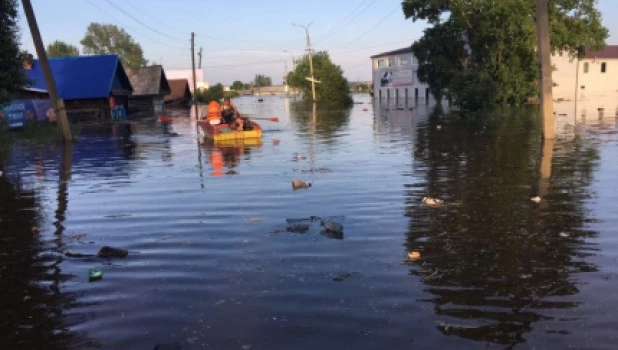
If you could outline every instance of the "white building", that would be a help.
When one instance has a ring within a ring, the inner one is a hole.
[[[554,100],[579,101],[603,97],[613,97],[617,95],[618,91],[618,45],[607,45],[604,50],[596,52],[588,51],[585,56],[581,59],[570,57],[566,54],[554,54],[552,57],[553,77],[553,96]]]
[[[374,96],[381,102],[400,104],[406,104],[410,99],[427,101],[430,97],[428,85],[419,82],[417,74],[418,60],[414,56],[410,47],[372,55],[372,76]]]
[[[618,45],[608,45],[601,51],[590,51],[581,59],[570,57],[566,54],[556,54],[552,56],[552,72],[553,88],[554,110],[557,115],[557,120],[574,118],[575,124],[597,123],[608,118],[615,119],[618,115]]]
[[[182,68],[178,69],[165,69],[165,74],[168,79],[187,79],[189,83],[190,90],[193,91],[193,72],[191,68]],[[208,82],[204,81],[203,74],[203,69],[195,69],[196,81],[196,86],[198,90],[208,89],[209,85]]]

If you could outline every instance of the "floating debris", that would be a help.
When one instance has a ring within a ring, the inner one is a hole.
[[[101,248],[97,254],[97,256],[106,258],[115,257],[119,257],[123,258],[127,256],[128,255],[128,251],[120,248],[116,248],[107,246],[105,246]]]
[[[297,161],[300,160],[305,160],[306,158],[307,157],[298,153],[295,153],[294,157],[293,159]]]
[[[325,217],[321,218],[321,226],[327,231],[334,233],[342,233],[343,231],[343,227],[342,223],[344,219],[344,216],[328,216],[330,217]]]
[[[102,279],[103,275],[103,272],[101,268],[92,268],[88,270],[88,277],[89,281],[93,281]]]
[[[301,180],[293,180],[292,182],[292,186],[293,190],[303,189],[308,188],[312,186],[312,184]]]
[[[440,206],[444,205],[444,201],[440,199],[436,198],[424,197],[422,199],[422,203],[429,207],[440,207]]]
[[[408,253],[408,259],[411,260],[417,260],[421,258],[421,256],[419,252],[417,251],[413,251]]]
[[[530,200],[536,203],[538,203],[542,200],[541,197],[537,196],[533,197]]]
[[[86,257],[91,257],[95,255],[91,254],[87,254],[77,253],[70,251],[66,251],[65,254],[68,257],[73,257],[77,258]]]
[[[290,218],[286,219],[287,225],[286,229],[288,232],[299,233],[304,233],[308,231],[311,226],[312,222],[320,220],[320,217],[315,216],[311,216],[306,218]]]

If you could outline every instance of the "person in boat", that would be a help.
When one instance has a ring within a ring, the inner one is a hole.
[[[207,109],[206,120],[209,124],[214,125],[224,123],[224,119],[222,118],[221,109],[219,103],[216,101],[212,101],[208,104]]]
[[[235,104],[233,103],[229,97],[224,97],[223,102],[221,106],[221,111],[222,117],[224,120],[226,124],[231,124],[235,121],[234,120],[239,113],[237,108]]]

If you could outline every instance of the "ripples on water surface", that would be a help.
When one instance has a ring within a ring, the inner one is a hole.
[[[311,114],[276,96],[258,105],[252,97],[238,100],[240,111],[263,117],[278,116],[281,123],[261,122],[265,129],[261,145],[211,145],[197,135],[194,121],[178,115],[169,128],[147,121],[135,124],[130,138],[102,134],[83,137],[70,149],[16,146],[2,158],[0,221],[2,246],[0,340],[4,348],[63,348],[152,349],[158,344],[177,344],[187,349],[333,349],[481,347],[610,348],[615,344],[616,270],[616,195],[612,190],[616,172],[617,144],[613,136],[587,134],[563,138],[542,148],[536,123],[523,112],[501,121],[472,126],[429,115],[427,107],[374,109],[369,98],[360,95],[351,111]],[[127,259],[67,258],[65,251],[94,255],[104,244],[130,250]],[[308,220],[310,216],[344,216],[343,236],[322,231],[319,220]],[[304,219],[306,232],[288,232],[286,219]],[[103,267],[104,275],[101,281],[87,282],[87,271],[93,267]],[[420,202],[424,196],[443,199],[446,205],[431,209]],[[312,187],[294,191],[290,184],[295,178],[311,183]],[[420,260],[407,260],[408,252],[420,252]],[[538,205],[529,199],[537,194],[543,198]]]

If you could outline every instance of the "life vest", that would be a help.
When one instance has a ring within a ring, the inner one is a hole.
[[[212,101],[207,105],[207,110],[206,121],[210,122],[211,121],[215,121],[213,120],[220,121],[221,119],[221,112],[219,103],[216,101]]]

